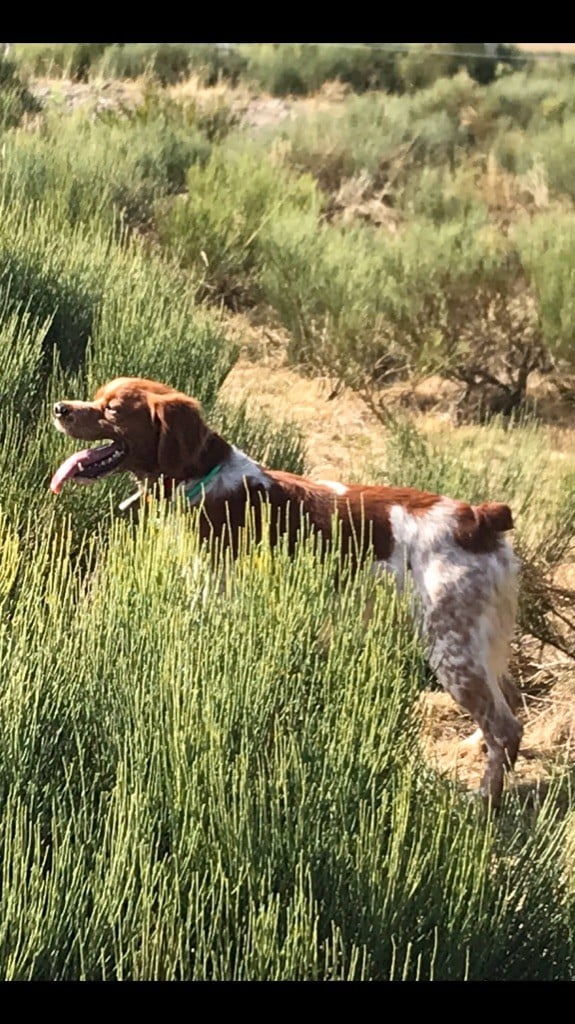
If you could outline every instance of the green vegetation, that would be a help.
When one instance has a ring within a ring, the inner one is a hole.
[[[482,85],[492,81],[503,69],[522,66],[519,51],[513,46],[498,43],[495,54],[487,57],[482,43],[421,45],[408,47],[401,44],[322,44],[280,43],[248,44],[148,43],[96,44],[63,43],[37,44],[16,44],[17,59],[23,70],[38,75],[64,75],[79,81],[98,75],[111,78],[136,78],[147,73],[154,74],[163,85],[172,84],[194,73],[204,85],[212,86],[222,78],[234,84],[243,78],[276,95],[300,95],[312,93],[328,82],[339,80],[358,92],[369,90],[385,90],[401,92],[426,87],[441,78],[453,76],[463,68]]]
[[[15,62],[0,57],[0,131],[19,125],[25,116],[39,112],[41,106],[28,89],[17,73],[17,68]]]
[[[533,367],[567,383],[573,366],[575,218],[570,168],[575,110],[569,68],[503,69],[418,51],[400,58],[383,49],[270,45],[226,51],[200,44],[18,44],[14,63],[0,62],[0,651],[4,681],[0,701],[0,975],[1,979],[574,980],[575,818],[572,765],[556,763],[545,795],[510,787],[499,817],[486,812],[422,756],[418,697],[430,680],[406,601],[366,572],[349,579],[306,543],[293,560],[262,547],[244,551],[229,577],[199,548],[192,515],[154,503],[136,526],[117,518],[114,505],[131,490],[124,477],[51,496],[47,481],[74,445],[50,426],[50,408],[58,397],[83,397],[111,376],[131,373],[165,380],[199,397],[215,427],[266,463],[301,472],[306,458],[297,429],[224,401],[218,392],[237,356],[222,307],[250,309],[287,329],[289,360],[340,378],[386,402],[382,381],[437,370],[482,393],[481,418],[498,408],[485,392],[488,377],[507,419],[423,439],[409,419],[385,413],[387,457],[362,476],[475,499],[504,496],[513,506],[518,547],[525,561],[520,617],[523,634],[568,647],[547,582],[572,553],[575,530],[575,476],[571,459],[550,457],[551,429],[517,414]],[[309,93],[333,75],[361,94],[273,125],[246,129],[221,78],[264,83],[273,93]],[[86,78],[147,75],[139,105],[103,110],[94,103],[69,113],[55,102],[39,110],[25,72]],[[213,98],[169,88],[190,73],[218,87]],[[372,596],[375,614],[365,628],[362,610]]]
[[[257,286],[265,256],[265,240],[273,225],[289,210],[298,222],[302,213],[318,210],[319,204],[315,184],[309,175],[292,178],[278,161],[260,159],[262,154],[248,150],[239,153],[216,151],[205,167],[192,165],[187,176],[187,194],[174,203],[164,202],[158,210],[157,224],[160,241],[167,252],[174,255],[182,267],[192,270],[202,294],[222,296],[230,303],[242,291],[244,304],[249,291]]]

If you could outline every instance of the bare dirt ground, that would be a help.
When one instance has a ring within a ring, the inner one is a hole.
[[[223,386],[222,394],[231,400],[243,400],[281,420],[290,419],[300,426],[306,443],[308,472],[311,477],[347,480],[366,479],[367,467],[383,463],[386,449],[385,428],[359,396],[346,389],[334,391],[334,382],[324,378],[308,378],[285,363],[286,337],[278,330],[242,314],[229,318],[229,329],[241,346],[240,358]],[[524,726],[523,748],[510,784],[535,794],[555,767],[572,766],[575,761],[575,665],[553,648],[544,649],[523,636],[516,641],[514,676],[523,687],[523,706],[519,713]],[[467,787],[477,788],[484,766],[484,755],[479,744],[464,743],[474,730],[474,725],[447,694],[431,691],[421,696],[422,742],[427,758],[442,772]],[[32,84],[37,95],[49,103],[72,112],[79,104],[90,103],[97,110],[135,106],[142,100],[142,82],[101,82],[79,83],[39,80]],[[306,109],[316,109],[340,102],[346,92],[334,84],[314,97],[302,99],[278,99],[237,89],[233,102],[243,123],[255,127],[275,123]],[[551,434],[551,458],[575,451],[575,406],[560,407],[554,394],[548,399],[557,427]],[[420,384],[420,399],[413,404],[419,430],[429,435],[443,426],[447,414],[432,400],[441,382],[434,380]],[[201,90],[194,81],[173,87],[170,95],[217,101],[217,90]],[[533,51],[552,49],[575,53],[575,44],[517,44]],[[561,567],[574,585],[575,564]],[[223,86],[221,97],[230,102],[229,88]]]

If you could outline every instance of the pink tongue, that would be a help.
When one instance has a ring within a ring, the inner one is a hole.
[[[109,452],[111,445],[107,445],[99,447],[87,449],[80,451],[74,453],[60,465],[50,482],[50,488],[53,493],[58,494],[62,486],[65,481],[74,477],[87,464],[100,461],[104,457],[104,452]]]

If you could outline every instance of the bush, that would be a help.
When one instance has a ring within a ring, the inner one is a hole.
[[[124,223],[132,227],[150,226],[155,199],[179,191],[185,183],[186,173],[191,164],[207,160],[211,146],[196,126],[193,114],[187,121],[180,115],[179,120],[148,104],[147,108],[128,115],[106,112],[95,118],[82,108],[63,119],[54,113],[48,114],[42,133],[19,133],[6,141],[3,161],[0,170],[0,182],[5,199],[36,201],[46,200],[54,213],[57,209],[63,220],[73,224],[95,219],[110,225]]]
[[[222,78],[235,85],[248,63],[235,49],[228,49],[212,44],[166,44],[157,43],[133,44],[116,44],[107,48],[98,66],[99,73],[106,78],[136,78],[146,74],[153,74],[162,85],[174,84],[180,80],[193,74],[197,75],[202,85],[213,86]]]
[[[41,105],[20,79],[17,73],[17,66],[15,62],[0,57],[0,131],[18,126],[26,114],[38,113],[41,109]]]
[[[357,385],[362,373],[372,374],[379,359],[388,354],[393,346],[386,315],[389,299],[390,269],[386,258],[388,254],[385,241],[378,242],[374,234],[365,229],[342,230],[319,225],[312,214],[287,213],[275,218],[262,242],[263,273],[262,284],[264,294],[290,332],[288,358],[311,368],[336,375]]]
[[[295,179],[278,163],[261,158],[259,151],[247,149],[243,152],[215,149],[205,167],[191,167],[187,177],[188,195],[158,205],[156,219],[159,238],[167,252],[177,258],[180,265],[191,270],[203,293],[213,298],[221,295],[229,303],[243,302],[256,289],[262,235],[283,208],[304,210],[318,206],[314,183],[306,175]]]
[[[397,87],[396,60],[393,51],[366,45],[310,44],[280,43],[276,44],[244,44],[238,48],[247,61],[246,75],[273,95],[304,95],[318,90],[325,82],[337,80],[349,85],[359,93],[370,89],[391,90]]]
[[[98,66],[99,73],[106,78],[136,78],[148,73],[154,74],[163,85],[172,84],[187,76],[189,69],[189,52],[187,44],[131,43],[133,44],[115,44],[107,49]]]
[[[413,169],[406,179],[402,189],[397,194],[397,204],[411,218],[420,218],[439,224],[447,220],[462,221],[471,218],[487,221],[487,209],[478,192],[475,169],[465,164],[459,166],[453,171],[447,166],[431,166],[426,164],[420,169]]]
[[[54,346],[65,369],[75,370],[83,366],[88,344],[91,349],[90,366],[95,382],[121,374],[163,377],[184,388],[193,382],[200,398],[211,403],[233,360],[233,351],[225,343],[218,321],[196,308],[187,283],[175,272],[157,259],[146,257],[138,246],[117,243],[110,232],[99,230],[95,226],[70,228],[53,217],[48,209],[39,206],[22,210],[14,203],[1,209],[3,229],[0,238],[0,287],[10,288],[10,301],[27,307],[31,315],[40,322],[50,319],[46,340],[49,370]]]
[[[516,46],[505,44],[497,44],[494,56],[488,56],[483,43],[446,43],[444,44],[414,44],[407,54],[398,56],[397,69],[398,77],[403,87],[411,91],[427,88],[437,81],[455,75],[463,68],[469,76],[482,85],[486,85],[495,79],[498,72],[506,66],[510,69],[522,67],[521,52]]]
[[[406,137],[403,130],[389,120],[386,100],[376,94],[362,97],[350,97],[330,112],[316,112],[305,115],[301,114],[288,122],[283,122],[277,127],[262,129],[258,136],[262,149],[274,144],[284,147],[285,158],[296,170],[312,173],[324,190],[336,190],[346,178],[365,170],[375,178],[383,165],[397,154]]]
[[[312,218],[294,215],[276,219],[263,240],[263,291],[291,333],[289,358],[338,378],[356,388],[372,390],[377,383],[394,376],[434,370],[452,375],[467,386],[461,404],[474,418],[498,412],[510,413],[524,402],[528,373],[545,364],[537,313],[529,299],[525,278],[516,252],[475,214],[464,221],[436,225],[420,221],[409,225],[399,237],[387,238],[369,228],[341,229],[326,227],[318,230]]]
[[[375,94],[348,97],[332,111],[299,116],[277,128],[261,130],[260,137],[262,145],[277,137],[285,145],[286,159],[298,169],[312,172],[322,187],[328,190],[337,190],[345,179],[365,171],[370,175],[375,189],[384,190],[390,202],[396,198],[413,169],[431,165],[443,168],[446,163],[454,169],[459,155],[473,148],[475,140],[465,123],[462,112],[478,101],[478,86],[464,72],[451,79],[439,81],[431,88],[413,96],[390,96]]]
[[[25,71],[36,76],[67,77],[75,81],[83,81],[87,80],[93,67],[110,44],[104,43],[42,43],[38,44],[28,43],[15,44],[15,53],[18,63]]]
[[[280,311],[293,336],[292,357],[319,363],[329,348],[343,369],[346,363],[371,376],[379,360],[392,351],[414,370],[420,359],[426,362],[433,350],[432,339],[440,328],[439,310],[430,318],[430,305],[450,280],[452,293],[457,294],[467,277],[478,271],[481,258],[474,244],[474,225],[444,225],[439,232],[432,225],[415,224],[399,238],[391,238],[365,227],[346,229],[324,226],[319,229],[310,215],[305,218],[294,216],[276,220],[266,235],[264,286],[267,298]]]
[[[527,71],[518,71],[491,84],[483,97],[483,107],[489,115],[501,120],[502,128],[511,127],[525,130],[531,127],[541,130],[547,127],[550,122],[562,120],[564,116],[575,113],[575,98],[573,94],[573,67],[569,77],[560,76],[551,70],[546,62],[542,70],[537,68]]]
[[[559,815],[557,784],[530,825],[512,797],[497,821],[479,811],[423,763],[418,746],[416,698],[422,679],[422,659],[405,606],[384,584],[377,590],[372,622],[363,630],[362,607],[374,584],[363,574],[342,585],[334,608],[334,561],[318,561],[312,544],[302,544],[293,560],[280,550],[272,561],[265,545],[241,556],[224,600],[186,519],[155,508],[135,530],[120,522],[90,553],[90,573],[70,559],[71,529],[54,523],[37,538],[31,529],[18,544],[9,522],[0,520],[1,596],[12,621],[0,634],[6,681],[0,706],[0,855],[11,884],[4,900],[0,940],[0,976],[7,980],[566,980],[573,972],[565,849],[570,822]],[[327,621],[331,627],[329,645],[321,637]]]
[[[523,265],[537,297],[543,334],[547,347],[554,358],[566,360],[571,366],[575,365],[575,296],[573,270],[575,258],[575,213],[560,210],[543,213],[531,221],[522,221],[515,228],[514,237]]]
[[[558,196],[566,196],[575,203],[575,178],[573,171],[575,156],[575,116],[572,115],[560,125],[552,125],[546,132],[533,137],[531,142],[532,152],[532,166],[538,166],[544,169],[547,184],[553,195]]]

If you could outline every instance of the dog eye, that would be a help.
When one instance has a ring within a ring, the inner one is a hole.
[[[111,403],[107,403],[104,407],[104,411],[105,413],[109,413],[113,415],[117,412],[118,406],[115,404]]]

